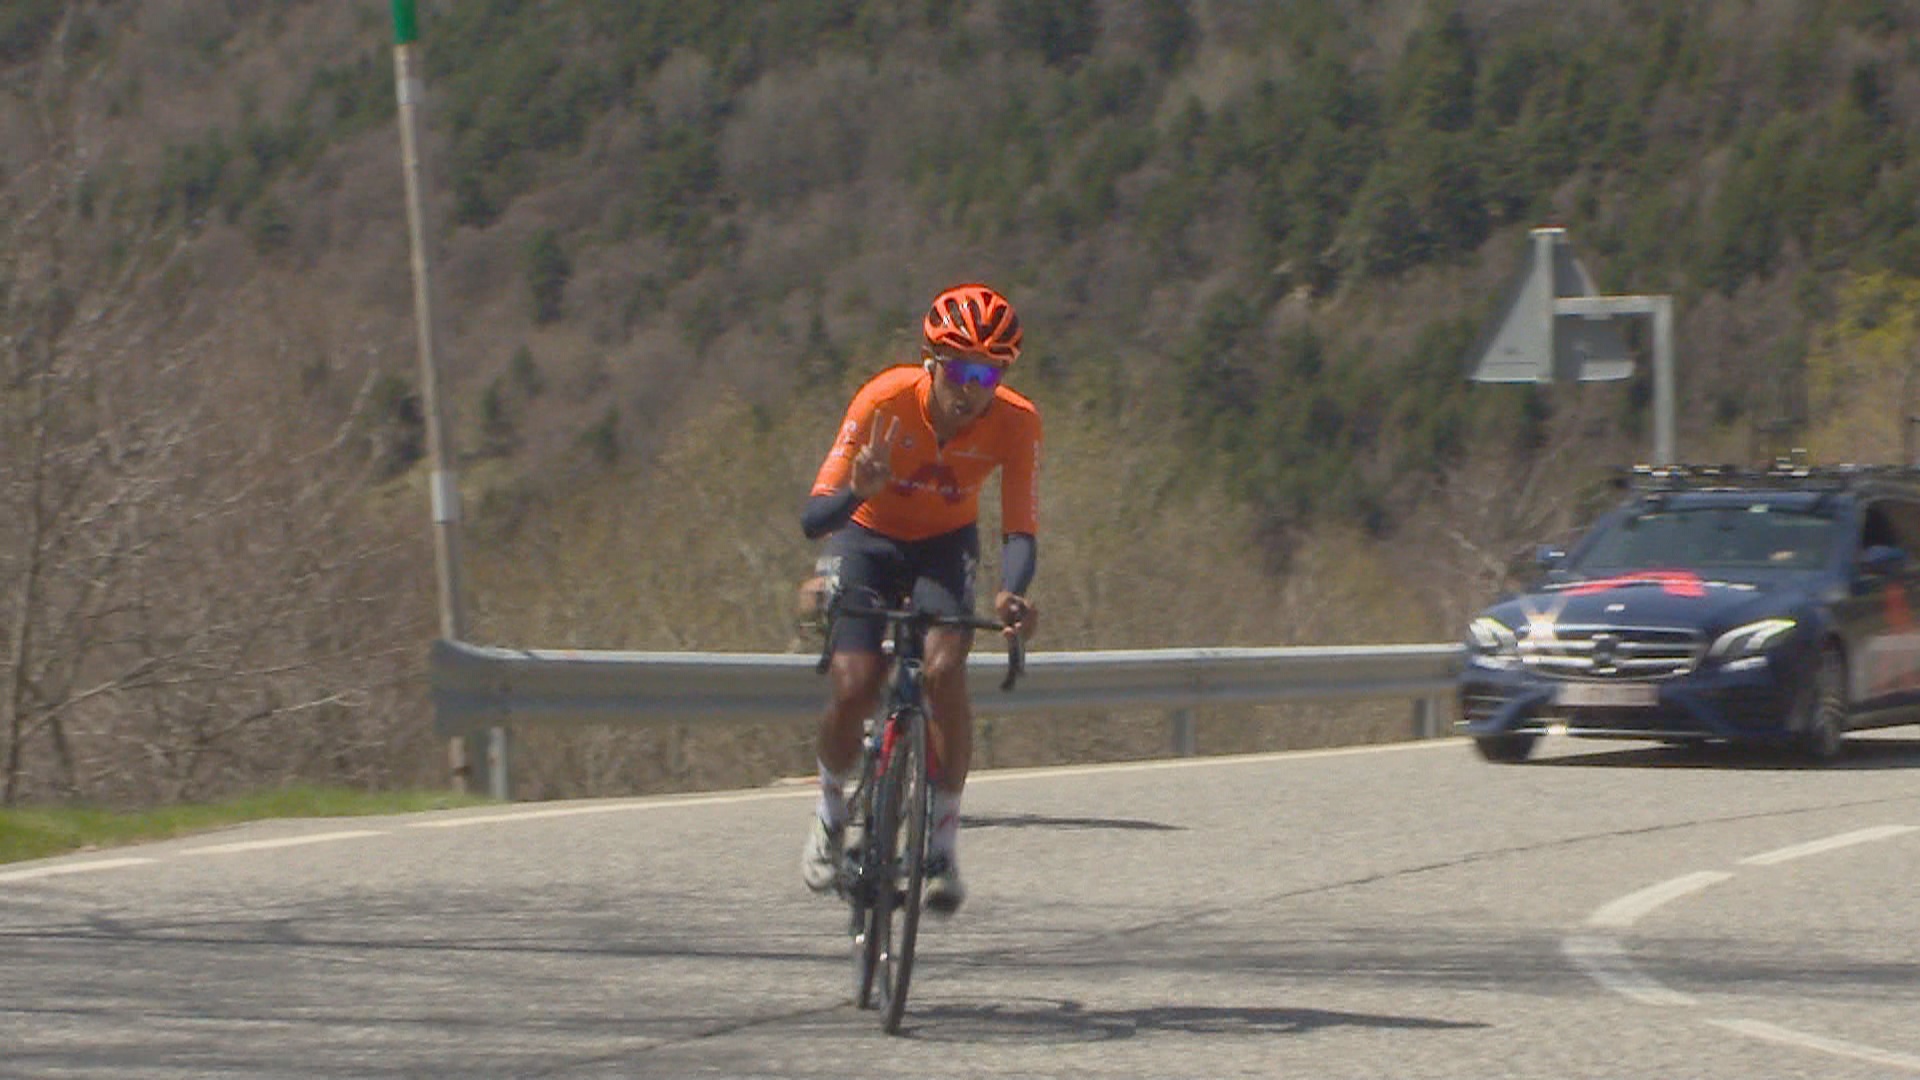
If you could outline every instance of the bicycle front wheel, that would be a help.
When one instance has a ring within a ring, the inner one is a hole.
[[[883,1031],[896,1034],[904,1016],[913,967],[920,915],[932,797],[928,766],[927,727],[924,713],[916,709],[900,717],[902,728],[888,772],[894,780],[892,787],[895,820],[891,823],[892,849],[896,854],[893,877],[898,890],[886,890],[897,903],[898,925],[883,931],[884,953],[878,972]]]
[[[882,941],[885,934],[876,934],[876,909],[884,892],[890,905],[892,890],[888,869],[892,853],[882,845],[883,831],[877,827],[885,805],[894,800],[874,757],[869,754],[863,764],[862,777],[849,804],[862,839],[847,852],[846,893],[850,906],[850,935],[852,950],[854,1003],[859,1010],[873,1008],[876,974],[883,954]]]

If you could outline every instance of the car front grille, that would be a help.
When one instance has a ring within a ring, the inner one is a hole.
[[[1553,626],[1545,637],[1533,632],[1518,641],[1522,662],[1535,673],[1553,678],[1652,680],[1678,676],[1696,669],[1705,648],[1699,634],[1688,630],[1598,626]]]

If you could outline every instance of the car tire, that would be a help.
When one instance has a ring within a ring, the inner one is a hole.
[[[1829,646],[1822,653],[1812,678],[1804,689],[1794,724],[1797,747],[1806,758],[1819,763],[1830,762],[1840,757],[1845,750],[1845,736],[1848,729],[1848,706],[1846,698],[1846,661],[1837,648]]]
[[[1538,737],[1535,733],[1482,736],[1474,738],[1475,749],[1486,761],[1505,764],[1522,763],[1529,757]]]

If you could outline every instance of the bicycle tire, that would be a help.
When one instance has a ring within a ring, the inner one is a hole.
[[[876,822],[880,794],[874,758],[869,754],[863,765],[862,777],[851,800],[852,816],[862,828],[861,842],[849,855],[853,865],[847,868],[846,890],[850,908],[849,932],[852,956],[854,1003],[860,1009],[872,1009],[876,973],[882,953],[880,937],[875,936],[872,915],[884,863],[877,848],[880,834]]]
[[[927,722],[921,709],[913,709],[902,717],[902,734],[888,771],[895,776],[893,795],[895,841],[891,846],[897,854],[889,880],[893,911],[888,914],[900,916],[884,925],[879,973],[879,1027],[888,1034],[899,1033],[901,1017],[906,1017],[906,994],[914,976],[914,946],[920,937],[920,893],[925,885],[925,862],[927,858],[927,811],[930,797],[927,785]]]
[[[974,629],[1001,629],[999,622],[970,616],[930,615],[912,610],[860,605],[846,606],[835,602],[828,621],[850,614],[884,617],[892,637],[888,702],[884,713],[867,721],[861,761],[861,779],[849,801],[852,820],[865,829],[858,844],[843,855],[838,889],[849,904],[849,934],[852,944],[854,1002],[859,1009],[880,1008],[884,1032],[896,1034],[903,1019],[912,976],[923,898],[934,792],[928,726],[920,689],[921,635],[929,626],[959,626]],[[1018,638],[1008,642],[1009,671],[1001,689],[1011,689],[1024,668],[1024,651]],[[830,632],[815,670],[828,671],[832,660]],[[897,913],[899,938],[893,938]]]
[[[898,798],[895,805],[905,809],[900,842],[904,888],[899,894],[900,914],[898,939],[889,942],[882,1008],[882,1031],[896,1035],[903,1019],[912,976],[921,912],[932,795],[927,747],[927,724],[924,712],[914,708],[907,718],[907,739],[888,770],[898,777],[894,790]]]
[[[868,876],[870,903],[866,912],[866,946],[872,981],[872,1006],[881,1011],[881,1025],[894,1003],[895,945],[893,941],[893,918],[900,908],[899,884],[900,808],[906,761],[911,754],[907,740],[894,739],[883,741],[874,792],[874,834],[869,848],[873,858]]]
[[[863,955],[871,984],[870,1007],[885,1008],[891,992],[891,938],[898,902],[895,871],[897,843],[899,833],[900,781],[896,766],[900,753],[897,747],[877,765],[873,809],[867,846],[869,860],[863,886],[867,903]]]

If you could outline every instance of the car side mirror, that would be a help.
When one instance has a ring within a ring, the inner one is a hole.
[[[1900,547],[1888,545],[1873,545],[1866,548],[1859,557],[1859,567],[1866,572],[1879,575],[1892,575],[1904,569],[1907,563],[1907,553]]]
[[[1542,569],[1549,570],[1557,568],[1566,557],[1566,551],[1559,547],[1542,543],[1535,551],[1535,562]]]

